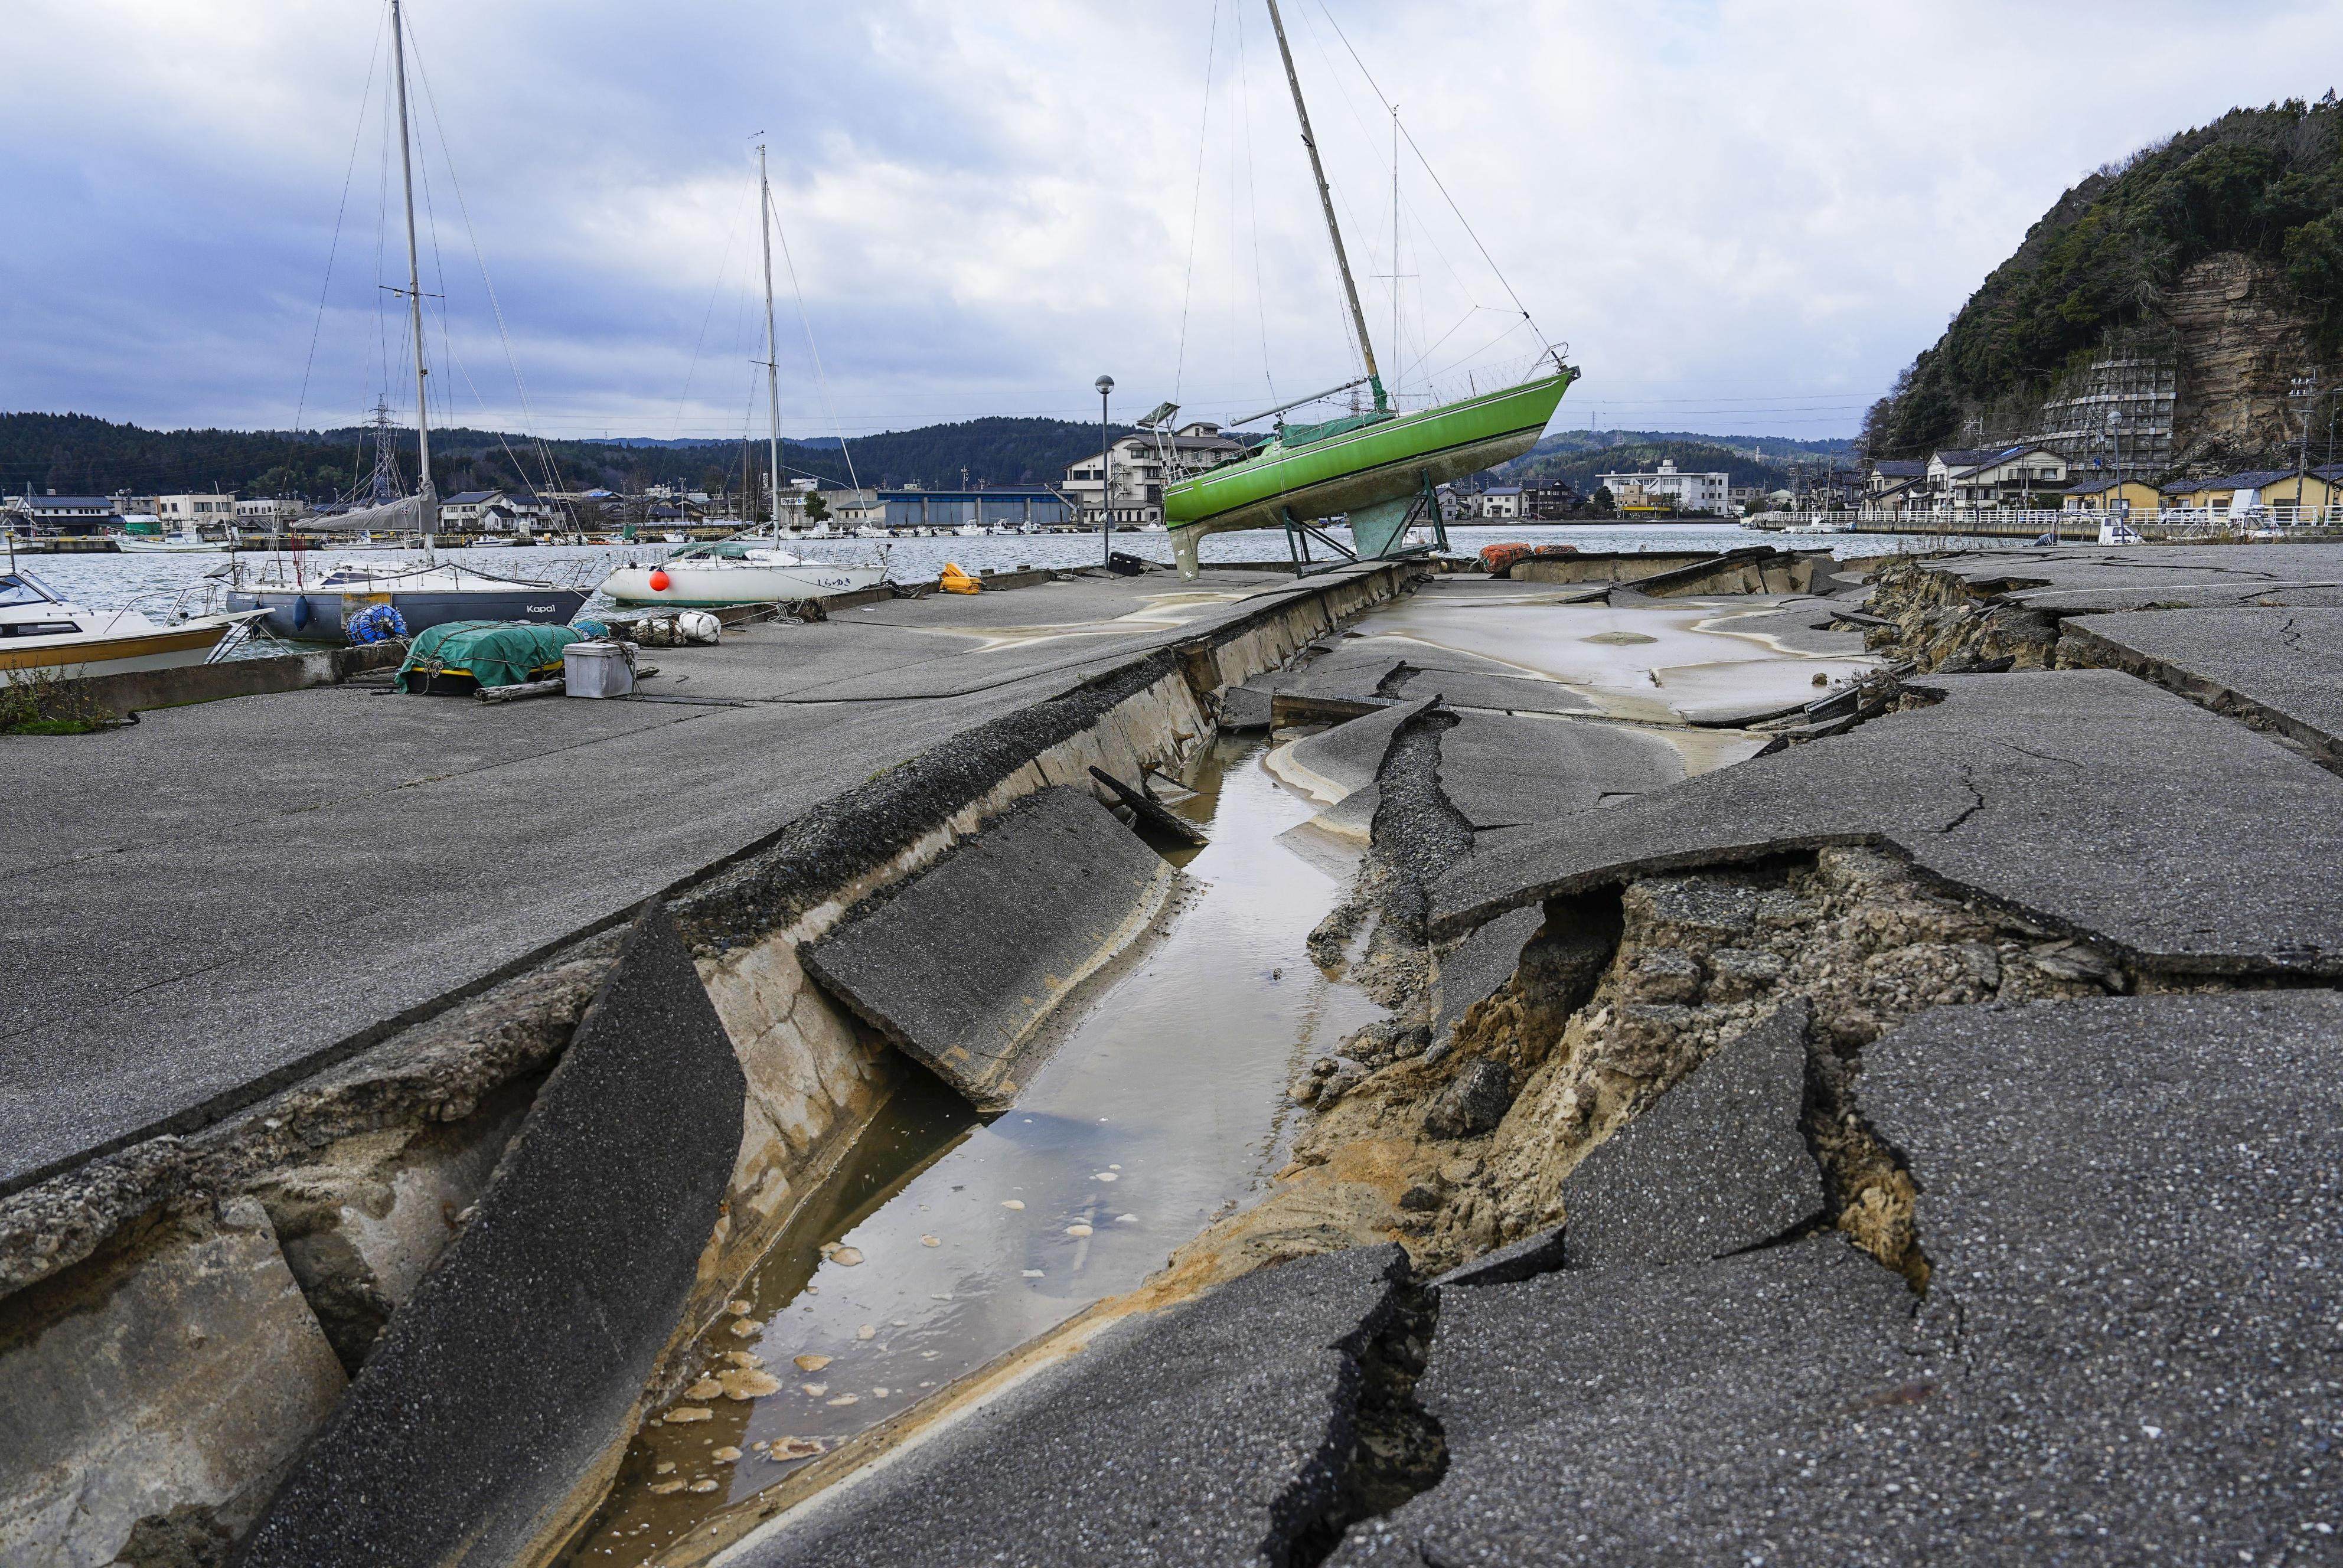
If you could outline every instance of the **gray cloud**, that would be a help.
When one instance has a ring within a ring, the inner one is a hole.
[[[1250,0],[1145,9],[1062,0],[1013,5],[910,0],[852,6],[417,2],[417,93],[445,323],[433,325],[434,393],[462,423],[525,422],[441,146],[446,143],[543,432],[727,435],[747,417],[758,333],[749,134],[761,130],[830,389],[820,396],[783,276],[781,338],[789,429],[855,431],[991,412],[1087,414],[1091,377],[1109,369],[1136,407],[1172,390],[1199,413],[1228,415],[1274,380],[1287,393],[1341,378],[1351,358],[1264,17]],[[1840,434],[2062,189],[2095,164],[2238,104],[2325,90],[2303,63],[2336,59],[2343,10],[2332,5],[2094,6],[1515,3],[1431,7],[1330,0],[1342,26],[1538,320],[1587,370],[1566,422]],[[67,408],[163,425],[339,423],[355,417],[404,362],[379,284],[404,280],[385,173],[377,7],[367,0],[16,0],[0,117],[0,407]],[[1407,161],[1401,364],[1483,377],[1534,346],[1524,332],[1495,344],[1513,307],[1413,159]],[[1389,336],[1389,126],[1318,0],[1289,0],[1287,14],[1379,337]],[[321,331],[317,306],[355,134],[357,154]]]

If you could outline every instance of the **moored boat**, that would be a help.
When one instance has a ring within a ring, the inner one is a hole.
[[[499,620],[565,625],[576,616],[590,596],[588,589],[511,578],[452,564],[402,566],[344,562],[325,567],[314,576],[279,558],[252,577],[238,571],[225,586],[225,598],[232,611],[265,611],[264,628],[276,636],[294,640],[339,642],[348,640],[351,624],[364,611],[380,604],[395,611],[407,636],[454,620]]]
[[[47,678],[75,678],[204,664],[218,653],[227,636],[256,617],[249,613],[214,614],[160,624],[136,609],[89,610],[67,599],[27,571],[0,570],[0,684]]]
[[[779,548],[774,538],[749,536],[687,548],[663,562],[649,566],[628,565],[611,574],[601,586],[603,595],[623,605],[697,608],[760,603],[786,603],[830,596],[871,587],[887,580],[884,564],[836,564],[809,560]]]

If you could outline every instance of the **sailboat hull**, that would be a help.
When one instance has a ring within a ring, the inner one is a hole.
[[[1500,391],[1395,417],[1288,450],[1274,445],[1262,455],[1165,487],[1165,518],[1183,556],[1204,535],[1234,529],[1283,527],[1289,521],[1310,522],[1416,495],[1423,488],[1486,468],[1527,452],[1538,440],[1577,372],[1568,369]]]

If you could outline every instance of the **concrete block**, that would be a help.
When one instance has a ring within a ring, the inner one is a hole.
[[[1033,795],[919,876],[878,896],[799,953],[810,973],[869,1022],[983,1110],[1011,1104],[1029,1067],[1026,1049],[1049,1014],[1080,981],[1138,937],[1161,907],[1174,876],[1170,867],[1084,790],[1055,787]]]
[[[195,1518],[230,1530],[249,1523],[283,1469],[342,1395],[346,1375],[285,1262],[264,1210],[244,1198],[172,1228],[131,1255],[94,1261],[10,1300],[9,1329],[0,1339],[0,1563],[95,1567],[114,1562],[141,1520],[192,1509]]]
[[[254,1568],[395,1563],[506,1563],[549,1550],[585,1520],[633,1428],[644,1386],[689,1293],[725,1194],[747,1094],[733,1049],[664,910],[645,912],[467,1226],[392,1323],[330,1422],[300,1459],[246,1543],[243,1562]]]
[[[1825,1200],[1819,1173],[1802,1132],[1808,1005],[1801,999],[1786,1003],[1727,1043],[1588,1155],[1562,1184],[1571,1269],[1653,1266],[1721,1257],[1772,1240],[1821,1212]]]

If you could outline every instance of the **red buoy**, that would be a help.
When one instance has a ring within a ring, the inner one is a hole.
[[[666,591],[671,585],[671,578],[662,569],[654,569],[649,579],[649,584],[653,591]]]

